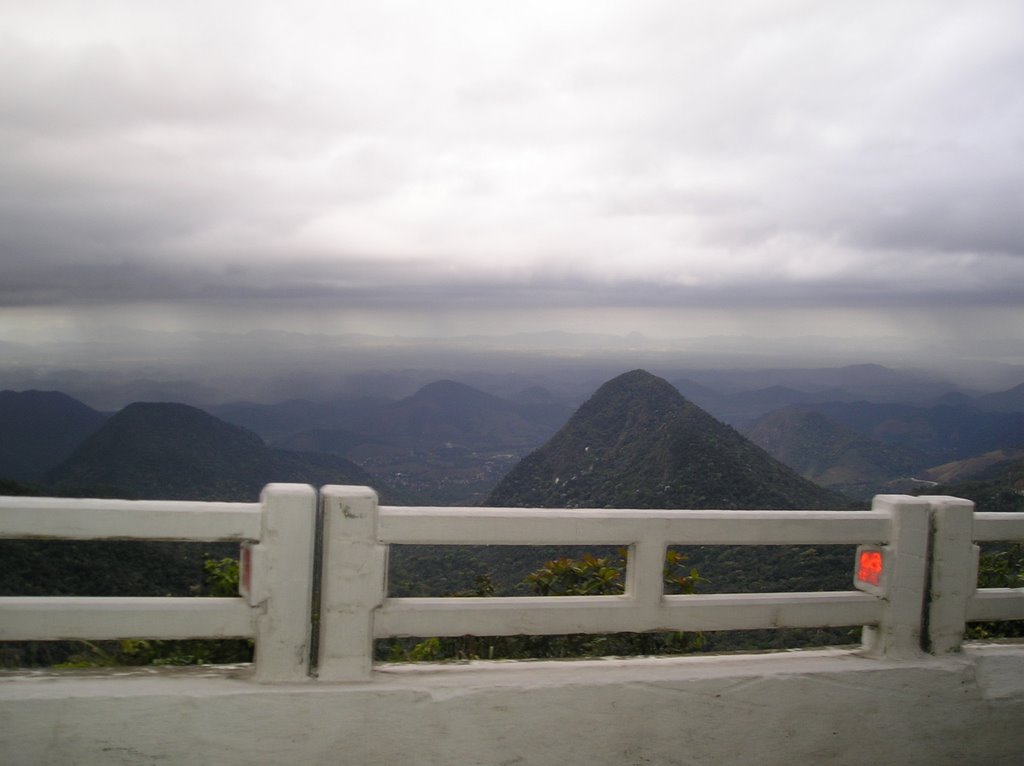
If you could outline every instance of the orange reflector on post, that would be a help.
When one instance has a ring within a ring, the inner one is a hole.
[[[883,561],[882,552],[878,550],[863,549],[858,552],[857,572],[856,579],[860,582],[878,587],[881,585],[881,578],[883,570]]]

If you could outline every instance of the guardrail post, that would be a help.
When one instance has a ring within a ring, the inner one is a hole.
[[[368,487],[328,485],[321,489],[321,509],[323,525],[320,630],[318,678],[325,681],[353,681],[369,679],[372,670],[373,652],[373,611],[382,604],[386,594],[387,546],[379,544],[377,538],[378,501],[376,493]]]
[[[884,591],[882,595],[883,609],[877,626],[866,626],[863,631],[863,649],[866,654],[877,657],[910,658],[922,655],[923,627],[927,605],[925,601],[928,581],[928,562],[931,506],[927,498],[894,495],[879,495],[874,498],[871,510],[888,512],[892,518],[889,544],[884,548],[885,554]]]
[[[640,610],[646,628],[657,620],[664,593],[664,573],[666,553],[666,545],[661,535],[647,533],[629,547],[625,588],[625,593],[635,601]]]
[[[932,541],[930,596],[928,615],[928,646],[931,653],[939,655],[959,652],[965,631],[968,601],[976,590],[979,548],[973,542],[973,525],[974,503],[968,500],[946,496],[928,497],[931,505],[933,530]]]
[[[316,492],[311,486],[295,484],[268,484],[261,493],[262,514],[261,537],[258,544],[250,547],[250,581],[247,587],[249,604],[263,608],[255,619],[255,680],[266,683],[308,680],[311,637],[311,616],[316,508]]]

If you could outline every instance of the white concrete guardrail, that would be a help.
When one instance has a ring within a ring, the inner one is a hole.
[[[866,656],[898,660],[959,651],[967,620],[1024,619],[1024,589],[976,589],[977,541],[1024,540],[1024,514],[974,514],[972,502],[950,497],[877,496],[870,511],[728,511],[379,507],[372,488],[328,485],[319,492],[323,544],[314,546],[318,494],[309,486],[272,484],[264,490],[260,503],[211,503],[22,498],[0,498],[0,538],[223,540],[244,542],[243,577],[249,583],[239,598],[0,598],[0,640],[247,637],[256,640],[255,679],[265,682],[306,680],[310,659],[313,591],[319,591],[318,678],[323,681],[360,681],[372,677],[373,639],[394,636],[527,635],[863,625]],[[624,594],[616,596],[489,598],[387,598],[387,553],[389,544],[612,545],[629,547]],[[662,572],[667,545],[726,545],[857,544],[878,570],[855,578],[857,590],[815,593],[724,594],[679,596],[664,594]]]
[[[235,598],[92,597],[0,597],[0,640],[252,638],[255,644],[255,679],[266,683],[307,679],[311,632],[311,592],[314,551],[316,491],[306,485],[270,484],[262,491],[260,503],[240,503],[0,497],[0,538],[99,540],[235,541],[245,544],[250,562],[248,594]]]

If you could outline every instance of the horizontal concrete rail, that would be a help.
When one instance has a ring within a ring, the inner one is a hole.
[[[996,542],[1003,541],[1024,542],[1024,513],[999,513],[986,512],[982,513],[975,513],[973,517],[973,539],[978,542]]]
[[[969,598],[965,615],[968,621],[985,621],[1018,620],[1024,619],[1024,588],[980,588]],[[1024,513],[975,513],[973,519],[973,539],[978,542],[1024,542]]]
[[[728,594],[681,596],[665,596],[663,606],[653,613],[643,610],[628,596],[478,598],[419,598],[387,599],[374,617],[375,637],[406,636],[456,636],[481,633],[481,625],[491,635],[552,635],[582,633],[720,630],[736,630],[783,627],[830,627],[873,624],[878,622],[882,609],[878,598],[860,592],[843,592],[767,594]]]
[[[253,638],[256,634],[254,610],[241,598],[170,598],[4,597],[0,600],[0,640],[125,639]]]
[[[967,621],[995,621],[1018,620],[1024,619],[1024,588],[982,588],[970,599],[967,609]]]
[[[749,545],[834,544],[886,543],[890,533],[891,516],[884,512],[649,510],[478,508],[451,508],[382,506],[379,510],[378,540],[383,543],[397,544],[536,545],[627,545],[649,535],[656,535],[668,544]]]
[[[262,506],[258,503],[241,503],[150,501],[0,497],[0,538],[102,540],[227,541],[259,540],[261,531]]]

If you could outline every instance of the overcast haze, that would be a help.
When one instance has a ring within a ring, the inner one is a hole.
[[[239,2],[0,2],[0,340],[36,342],[58,334],[86,337],[111,325],[177,330],[279,328],[303,331],[451,335],[555,329],[672,336],[813,334],[921,341],[940,353],[984,337],[983,354],[1019,364],[1024,336],[1024,2],[784,2]]]

